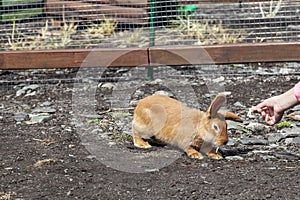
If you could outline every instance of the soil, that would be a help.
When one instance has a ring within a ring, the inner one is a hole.
[[[200,160],[189,158],[178,149],[171,148],[170,152],[176,152],[176,159],[164,166],[157,164],[155,168],[148,168],[143,172],[132,173],[122,169],[122,163],[117,166],[109,166],[105,160],[101,160],[101,148],[95,151],[90,147],[85,139],[83,132],[89,133],[97,129],[101,136],[93,138],[113,146],[113,152],[107,152],[111,159],[111,163],[116,164],[115,156],[128,152],[135,156],[135,163],[128,163],[135,166],[140,155],[141,159],[152,152],[157,155],[163,155],[164,147],[156,146],[148,150],[137,149],[133,146],[130,136],[125,134],[132,118],[135,101],[156,91],[175,92],[162,84],[168,79],[164,73],[168,74],[169,79],[183,81],[192,85],[200,109],[204,110],[208,107],[212,97],[207,82],[223,84],[222,88],[228,93],[226,108],[240,115],[244,120],[244,125],[254,122],[262,122],[258,115],[254,120],[247,116],[248,108],[273,95],[282,93],[299,81],[299,71],[296,63],[292,66],[277,64],[221,66],[210,73],[206,82],[204,76],[210,67],[195,66],[178,68],[174,74],[169,68],[162,73],[162,68],[155,69],[160,76],[153,81],[145,81],[143,85],[126,95],[131,103],[122,109],[114,106],[113,98],[122,98],[112,92],[113,86],[130,85],[137,77],[127,69],[121,68],[107,69],[98,80],[91,79],[87,80],[80,76],[78,69],[72,70],[40,70],[0,71],[1,82],[0,117],[0,199],[191,199],[300,199],[300,178],[299,143],[287,144],[281,141],[273,145],[244,145],[239,143],[231,146],[226,144],[221,151],[225,159],[215,160],[207,158]],[[79,89],[87,89],[91,81],[97,82],[93,108],[98,116],[89,116],[85,113],[76,119],[77,112],[84,110],[86,105],[82,104],[81,109],[75,108]],[[32,114],[33,109],[50,107],[56,110],[47,120],[38,123],[30,121],[30,116],[20,120],[15,120],[18,113]],[[16,92],[26,85],[38,84],[38,88],[17,97]],[[243,138],[246,134],[237,129],[229,129],[229,138]],[[266,132],[256,132],[251,137],[266,138]],[[116,114],[123,115],[118,119],[124,119],[121,129]],[[260,155],[257,151],[269,151],[267,155]],[[295,128],[300,125],[298,121],[293,121]],[[193,106],[193,101],[185,100],[187,104]],[[242,159],[226,159],[235,156]],[[125,78],[122,83],[118,77]],[[178,90],[176,97],[183,90]],[[96,75],[92,70],[88,73]],[[237,102],[243,105],[237,107]]]

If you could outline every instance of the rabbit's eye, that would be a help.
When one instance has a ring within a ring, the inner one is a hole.
[[[217,125],[213,125],[213,129],[216,131],[219,131],[219,129]]]

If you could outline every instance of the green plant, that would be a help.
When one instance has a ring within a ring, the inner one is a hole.
[[[128,112],[114,112],[113,115],[113,117],[119,118],[123,118],[128,116],[131,114]]]
[[[240,130],[249,135],[252,135],[254,133],[252,131],[243,127],[242,127],[238,130]]]
[[[127,134],[114,134],[110,137],[113,137],[111,138],[117,142],[119,142],[132,141],[132,136]]]
[[[290,128],[292,124],[291,122],[287,121],[282,121],[277,124],[277,128],[281,129],[284,128]]]
[[[89,119],[85,121],[89,124],[97,124],[101,123],[101,120],[99,119]]]

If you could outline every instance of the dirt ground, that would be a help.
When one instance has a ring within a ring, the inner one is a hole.
[[[201,160],[190,159],[178,149],[173,150],[179,153],[179,157],[166,166],[149,170],[143,173],[131,173],[110,167],[106,164],[86,146],[76,120],[74,120],[74,77],[78,77],[77,70],[34,70],[30,71],[0,71],[1,82],[0,117],[0,199],[140,199],[300,199],[300,159],[299,142],[289,143],[283,140],[263,145],[240,144],[240,139],[247,138],[262,138],[268,141],[267,134],[277,134],[278,129],[252,133],[249,137],[238,128],[229,129],[229,138],[236,138],[237,144],[224,146],[222,152],[225,158],[221,160],[213,160],[206,157]],[[228,94],[226,108],[240,115],[244,120],[244,125],[254,122],[262,122],[259,117],[252,119],[247,116],[248,108],[260,102],[265,98],[283,92],[292,87],[300,80],[297,64],[291,67],[266,65],[262,66],[254,65],[224,66],[218,70],[218,74],[211,74],[211,78],[216,83],[220,79],[213,79],[220,76],[224,89]],[[115,75],[128,74],[126,69],[110,69],[102,80],[97,80],[97,87],[95,109],[100,116],[88,117],[82,123],[86,122],[83,127],[90,131],[110,132],[107,142],[114,146],[115,152],[111,152],[112,155],[118,154],[118,149],[122,152],[130,152],[137,156],[146,154],[150,152],[160,152],[165,147],[155,147],[151,150],[141,150],[134,147],[129,136],[122,133],[118,126],[114,116],[112,104],[106,102],[113,86],[117,84],[113,79]],[[207,85],[201,80],[201,76],[194,76],[206,71],[200,67],[180,68],[179,72],[175,77],[184,77],[184,81],[191,83],[202,110],[206,109],[209,105],[211,98],[207,93]],[[150,82],[139,88],[139,92],[129,95],[130,100],[137,100],[155,91],[169,88],[157,87],[157,83],[163,82],[163,75],[155,82]],[[39,122],[33,120],[33,110],[38,108],[50,108],[55,110],[47,110],[47,119]],[[133,111],[129,109],[121,114],[124,119],[130,119]],[[30,85],[38,85],[38,87],[25,90],[24,87]],[[296,121],[292,121],[294,128],[300,127],[300,123]],[[85,84],[80,78],[78,84]],[[287,133],[293,129],[285,129]]]

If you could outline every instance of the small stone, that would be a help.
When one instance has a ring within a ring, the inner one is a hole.
[[[89,119],[101,119],[104,117],[101,115],[96,115],[98,114],[94,115],[90,114],[92,115],[80,115],[83,117]]]
[[[31,96],[35,96],[36,95],[36,91],[32,91],[34,92],[30,92],[25,95],[25,97]]]
[[[268,126],[261,123],[252,122],[254,123],[249,123],[245,128],[250,130],[254,132],[254,133],[256,132],[263,133],[267,133],[271,131],[272,129],[272,128]]]
[[[209,167],[209,164],[208,163],[204,163],[200,165],[202,166],[200,167],[206,167],[204,168]]]
[[[226,96],[229,96],[233,93],[229,91],[226,91],[224,92],[219,93],[222,94]]]
[[[241,123],[229,120],[226,121],[227,125],[227,129],[229,130],[230,129],[239,129],[239,126],[237,126]]]
[[[219,83],[225,80],[225,77],[224,76],[220,76],[220,77],[213,79],[212,78],[212,82],[217,83]]]
[[[288,115],[288,119],[289,118],[296,121],[300,121],[300,111],[296,111]]]
[[[266,155],[262,155],[261,158],[265,160],[272,160],[276,158],[274,156]]]
[[[21,89],[16,92],[16,97],[18,97],[26,93],[25,92],[23,89]]]
[[[282,159],[292,159],[290,160],[298,159],[299,161],[300,157],[300,156],[297,155],[292,153],[286,152],[277,152],[276,151],[275,156]]]
[[[267,150],[253,150],[252,152],[256,154],[267,154],[272,152],[268,150]]]
[[[45,101],[47,102],[43,102],[42,106],[46,106],[47,107],[52,105],[53,104],[49,101]]]
[[[273,134],[268,134],[268,141],[272,143],[278,142],[279,141],[283,139],[284,137],[284,135],[280,133],[277,133]]]
[[[156,79],[150,83],[154,84],[160,84],[164,82],[162,79],[156,78],[158,79]]]
[[[300,137],[296,137],[295,139],[294,137],[292,143],[296,144],[300,144]]]
[[[296,137],[300,137],[300,128],[299,127],[295,127],[290,129],[285,133],[283,134],[285,138],[289,138],[290,137],[295,138]]]
[[[138,104],[138,100],[133,100],[131,101],[130,101],[129,105],[132,106],[136,106]]]
[[[297,105],[293,107],[289,110],[294,111],[299,111],[298,115],[299,114],[300,116],[300,105]],[[292,112],[291,114],[293,114]]]
[[[26,124],[31,124],[40,123],[44,122],[52,117],[52,116],[47,113],[39,113],[37,114],[29,114],[30,121],[27,121]]]
[[[273,196],[271,194],[267,194],[266,197],[267,198],[271,198]]]
[[[50,108],[37,108],[33,110],[32,113],[48,113],[52,114],[56,112],[56,109]]]
[[[20,122],[25,121],[29,119],[29,115],[26,113],[21,112],[19,113],[15,113],[14,118],[14,119],[16,122]]]
[[[269,141],[264,139],[254,138],[245,138],[239,141],[244,145],[268,145],[269,143]]]
[[[252,109],[253,108],[249,108],[248,112],[247,113],[247,117],[251,119],[255,119],[257,117],[253,114]]]
[[[87,159],[96,159],[96,156],[94,155],[89,155],[88,154]]]
[[[284,141],[285,144],[300,144],[300,137],[295,137],[297,138],[286,138]]]
[[[239,161],[244,160],[244,158],[240,156],[229,156],[225,157],[226,160],[233,161]]]
[[[237,107],[246,108],[246,106],[242,104],[242,103],[238,101],[239,102],[235,102],[233,105]]]
[[[100,85],[101,88],[105,88],[111,90],[115,88],[115,85],[111,83],[105,83]]]
[[[235,139],[229,138],[228,143],[225,145],[230,146],[234,146],[238,143],[237,142]]]
[[[161,90],[157,91],[153,94],[158,95],[164,95],[169,97],[173,97],[175,96],[171,93],[167,91],[166,91]]]
[[[25,86],[21,89],[16,92],[16,95],[17,97],[23,95],[24,94],[29,90],[33,91],[40,87],[39,85],[34,85],[36,84],[33,85]]]
[[[68,191],[67,194],[67,196],[73,196],[73,195],[72,191]]]
[[[155,169],[145,169],[145,172],[158,172],[160,170],[157,168],[153,168]]]

